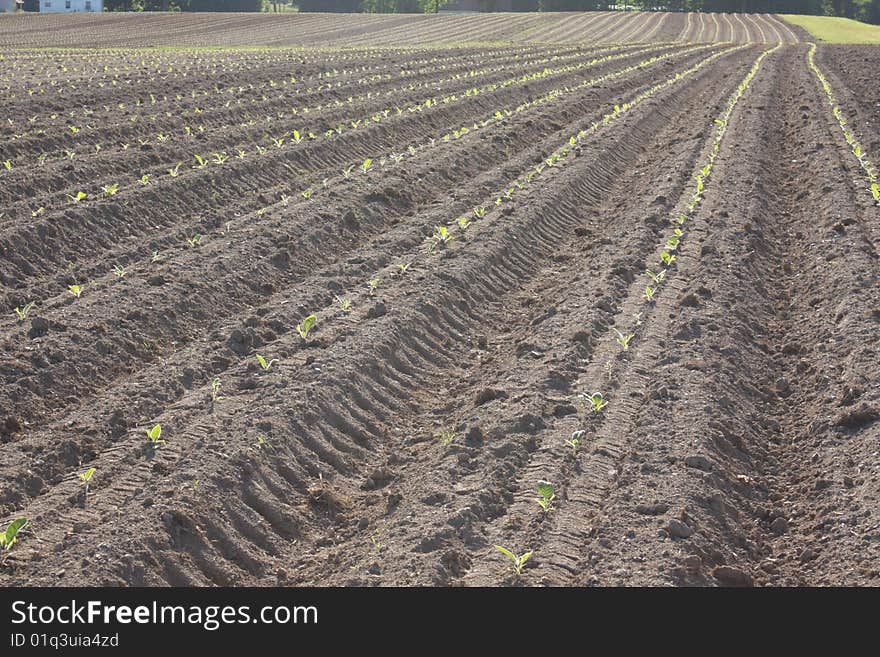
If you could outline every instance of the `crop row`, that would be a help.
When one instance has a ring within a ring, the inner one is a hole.
[[[878,182],[878,170],[869,158],[867,152],[850,126],[835,97],[831,85],[816,63],[814,58],[817,47],[815,43],[811,43],[807,55],[808,65],[817,78],[824,91],[832,113],[837,121],[847,143],[863,170],[868,183],[868,190],[876,205],[880,206],[880,182]]]
[[[335,68],[308,75],[290,75],[290,65],[283,63],[275,68],[264,66],[259,69],[267,79],[256,83],[219,85],[217,81],[237,71],[233,70],[214,69],[208,73],[199,73],[200,79],[206,80],[206,85],[193,81],[185,81],[190,92],[186,94],[177,93],[170,96],[161,93],[158,88],[143,90],[142,96],[129,101],[127,105],[105,99],[103,106],[106,117],[115,118],[128,105],[135,107],[150,106],[154,109],[161,109],[164,104],[178,103],[217,96],[228,107],[233,95],[238,101],[249,98],[267,101],[267,93],[279,94],[290,89],[294,93],[281,95],[290,99],[322,91],[339,90],[352,86],[361,86],[380,80],[390,80],[396,77],[409,78],[469,67],[472,61],[456,54],[441,58],[436,56],[428,59],[406,62],[401,65],[384,64],[372,67]],[[581,56],[581,51],[561,50],[537,52],[532,56],[518,52],[500,51],[486,51],[481,53],[480,61],[510,58],[512,64],[521,66],[537,60],[550,62]],[[102,116],[97,110],[100,105],[70,109],[63,115],[74,121],[78,114],[93,120]],[[58,118],[58,113],[22,117],[28,124],[49,125]],[[137,82],[168,83],[167,76],[146,76],[135,78]],[[86,87],[90,94],[107,86],[104,82],[89,79]],[[57,90],[61,100],[77,88]],[[119,74],[114,74],[109,86],[118,85]],[[185,106],[171,108],[178,112],[193,109]],[[124,78],[125,86],[130,85],[131,78]],[[124,89],[128,98],[132,89]],[[17,95],[9,94],[8,99],[13,100]],[[390,67],[394,73],[387,72]]]
[[[669,217],[674,229],[659,250],[660,254],[655,272],[648,268],[645,273],[649,281],[643,296],[644,302],[651,306],[655,303],[659,290],[674,266],[677,251],[684,236],[684,226],[694,215],[704,196],[721,145],[727,132],[732,114],[758,72],[764,59],[782,46],[778,45],[772,49],[762,52],[729,98],[723,112],[714,121],[715,127],[705,164],[694,174],[695,184],[692,192],[685,196],[684,207]],[[597,352],[612,353],[616,351],[619,359],[632,348],[637,337],[644,329],[646,319],[643,312],[627,320],[631,322],[623,331],[615,325],[608,338],[616,348],[598,348]],[[590,413],[600,421],[613,399],[598,391],[585,391],[580,393],[579,400],[584,402]],[[558,492],[552,483],[541,479],[537,484],[538,502],[543,513],[552,507]],[[563,440],[569,450],[576,460],[585,442],[590,438],[587,429],[579,429]],[[516,574],[521,573],[517,566],[515,552],[496,545],[511,560]],[[608,360],[603,367],[610,381],[615,364],[614,360]],[[526,551],[524,555],[533,555],[532,549]],[[648,267],[655,267],[651,262]]]
[[[325,191],[332,191],[334,187],[349,177],[356,171],[365,175],[377,167],[399,165],[403,160],[427,152],[436,145],[465,138],[488,126],[506,123],[511,118],[531,108],[541,106],[583,89],[616,79],[674,56],[702,50],[705,46],[698,46],[684,51],[659,55],[601,76],[583,81],[575,86],[553,89],[540,96],[511,108],[500,108],[469,126],[464,126],[443,135],[429,138],[422,142],[410,145],[399,153],[393,152],[376,156],[348,167],[340,173],[326,177],[317,185],[307,179],[302,189],[289,195],[282,194],[275,206],[286,208],[294,201],[308,202],[318,197]],[[185,248],[192,248],[204,238],[196,233],[186,235]],[[104,197],[112,197],[121,192],[117,186],[107,186],[100,194]],[[75,205],[82,203],[87,197],[84,191],[70,197],[69,202]],[[33,300],[18,301],[22,310],[30,308]],[[32,213],[36,219],[46,212],[39,208]],[[270,210],[267,205],[257,212],[258,217]],[[158,252],[154,252],[150,262],[154,263],[159,256]],[[234,222],[229,222],[226,228],[227,235]],[[133,269],[125,265],[124,269],[130,273]],[[551,161],[555,161],[559,156],[551,156]],[[73,281],[82,288],[81,281]],[[147,179],[143,184],[151,184]]]
[[[424,112],[438,106],[447,106],[484,94],[518,85],[568,74],[603,64],[653,51],[658,48],[651,47],[646,49],[602,56],[586,61],[551,69],[546,67],[536,72],[526,73],[501,81],[465,89],[463,93],[454,93],[444,96],[434,96],[414,102],[403,107],[384,108],[363,116],[342,119],[332,128],[314,132],[308,128],[296,129],[268,135],[260,141],[248,144],[225,145],[215,144],[209,153],[183,153],[189,162],[180,161],[181,154],[176,152],[169,154],[176,160],[171,168],[154,168],[126,184],[117,180],[108,184],[116,186],[112,194],[103,193],[104,198],[114,195],[120,188],[154,183],[163,178],[178,179],[189,169],[201,170],[211,165],[222,165],[232,158],[236,160],[243,160],[251,156],[260,156],[269,151],[293,148],[305,142],[319,144],[325,140],[334,140],[339,136],[354,130],[363,129],[393,117]],[[65,198],[76,205],[88,197],[99,198],[103,195],[96,189],[86,193],[81,186],[70,194],[56,196],[58,204],[64,204]],[[171,139],[170,135],[159,134],[156,138],[162,145]],[[199,126],[194,130],[189,126],[185,126],[183,131],[187,136],[199,131]],[[66,151],[61,157],[71,159],[77,157],[76,151]],[[101,152],[112,151],[112,147],[100,148],[91,158],[99,157]],[[15,164],[7,159],[4,166],[11,171]],[[346,106],[337,100],[333,106]],[[257,123],[254,118],[245,124]],[[292,116],[299,116],[300,112],[296,110]],[[309,108],[305,108],[304,114],[309,115]],[[50,203],[44,202],[42,207],[47,207]],[[123,145],[122,149],[127,150],[129,145]],[[249,152],[243,146],[253,150]]]
[[[178,93],[171,98],[179,102],[185,99],[208,99],[208,106],[190,105],[170,111],[161,109],[162,99],[151,94],[148,101],[135,100],[132,106],[138,113],[127,116],[121,124],[102,120],[89,109],[68,112],[57,133],[51,133],[53,147],[61,148],[55,155],[60,159],[89,133],[100,137],[114,132],[114,140],[138,141],[141,146],[150,141],[147,130],[157,130],[163,142],[176,137],[173,133],[179,130],[181,140],[207,134],[228,125],[254,125],[255,120],[250,118],[250,112],[262,112],[268,123],[281,120],[288,116],[311,116],[326,108],[338,107],[366,100],[377,100],[383,96],[390,97],[424,88],[430,88],[435,99],[441,85],[466,82],[503,73],[514,67],[537,67],[561,61],[589,56],[590,52],[578,52],[564,57],[554,56],[519,60],[479,69],[469,68],[469,61],[452,68],[461,71],[437,79],[435,71],[420,72],[419,76],[430,75],[426,81],[412,82],[381,91],[371,90],[356,96],[343,93],[344,86],[330,83],[286,91],[287,79],[270,79],[262,86],[230,87],[210,93],[191,91],[188,96]],[[112,152],[111,143],[86,140],[95,154]],[[392,80],[391,76],[364,76],[356,81],[357,86]],[[51,134],[43,126],[35,130],[13,135],[14,140]],[[118,114],[130,106],[119,102],[115,109],[105,106],[106,114],[118,122]],[[41,146],[32,139],[22,148],[31,151]],[[46,125],[33,115],[26,120],[29,125]],[[331,101],[312,104],[312,94],[318,102],[331,95]],[[77,125],[77,112],[89,123]],[[241,105],[252,90],[253,94],[241,113]],[[63,148],[58,142],[72,142],[70,148]],[[210,104],[211,96],[217,94],[216,104]],[[271,96],[266,95],[267,88],[273,90]],[[146,114],[139,108],[150,108]],[[593,52],[608,52],[612,48]],[[289,104],[296,99],[300,104]],[[447,69],[441,65],[438,70]]]

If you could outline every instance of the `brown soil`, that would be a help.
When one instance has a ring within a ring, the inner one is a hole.
[[[644,302],[645,268],[654,262],[711,149],[716,120],[761,49],[680,46],[604,49],[522,46],[445,50],[275,51],[263,68],[253,52],[114,53],[125,84],[112,85],[98,52],[86,71],[77,53],[51,57],[7,51],[10,68],[0,155],[13,169],[0,171],[0,296],[7,311],[0,320],[0,512],[5,522],[24,515],[32,524],[0,565],[2,584],[75,585],[598,585],[880,584],[880,387],[877,376],[878,284],[877,209],[806,60],[806,45],[787,45],[769,55],[733,114],[705,192],[653,304]],[[822,48],[819,57],[845,111],[872,121],[869,77],[847,74],[876,51]],[[497,206],[494,200],[581,130],[590,131],[566,157]],[[603,126],[602,116],[715,53],[721,55]],[[495,544],[534,554],[516,578]],[[432,254],[425,246],[436,225],[449,225],[457,239]],[[547,514],[535,502],[539,480],[551,481],[558,497]],[[325,130],[398,107],[403,111],[324,137]],[[221,151],[232,159],[194,169],[193,155]],[[582,396],[599,390],[610,405],[592,413]],[[41,84],[60,65],[71,74],[63,87]],[[166,445],[149,447],[144,431],[159,422]],[[295,327],[310,312],[319,319],[306,340]],[[623,352],[613,336],[635,325],[633,344]],[[322,137],[292,145],[292,130],[313,130]],[[74,114],[57,116],[68,92],[77,100]],[[88,493],[77,475],[95,467]],[[584,430],[577,454],[564,441]],[[99,189],[116,181],[119,193],[102,197]],[[36,303],[23,323],[12,311]],[[90,196],[75,205],[66,199],[82,189]],[[263,372],[255,354],[278,361]],[[455,224],[463,216],[474,220],[464,233]],[[665,58],[625,72],[655,54]],[[178,178],[166,171],[184,161]]]
[[[0,47],[96,47],[100,48],[149,47],[160,45],[193,46],[338,46],[381,47],[407,45],[496,43],[579,44],[650,42],[679,42],[793,43],[809,40],[804,31],[771,14],[724,14],[669,12],[580,12],[396,15],[309,13],[277,14],[127,14],[121,13],[61,15],[55,14],[0,15]]]

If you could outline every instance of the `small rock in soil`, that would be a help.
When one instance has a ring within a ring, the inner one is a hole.
[[[487,403],[496,399],[506,399],[507,395],[506,391],[492,388],[484,388],[477,392],[474,403],[477,406]]]
[[[725,586],[733,586],[750,587],[754,585],[754,581],[751,575],[740,569],[729,566],[719,566],[712,570],[713,577],[721,584]]]
[[[684,565],[691,570],[697,570],[701,568],[702,564],[702,559],[697,555],[690,555],[684,559]]]
[[[366,317],[369,319],[377,318],[383,316],[387,313],[387,308],[385,304],[380,302],[370,308],[367,312]]]
[[[651,516],[661,515],[669,510],[669,504],[661,503],[647,504],[641,503],[636,506],[637,513],[644,515],[653,515]]]
[[[706,456],[698,455],[690,455],[685,458],[685,465],[688,467],[708,472],[711,471],[712,467],[711,463]]]
[[[666,530],[671,537],[678,538],[689,538],[693,533],[693,529],[688,525],[682,521],[677,519],[671,519],[666,526]]]
[[[782,517],[778,517],[771,523],[770,528],[773,533],[777,535],[781,535],[785,534],[788,530],[789,526],[788,521]]]
[[[36,317],[31,320],[31,327],[28,332],[28,337],[32,339],[46,335],[49,329],[49,322],[45,319],[40,317]]]

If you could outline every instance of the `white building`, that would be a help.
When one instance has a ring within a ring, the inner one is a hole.
[[[103,12],[103,0],[40,0],[40,13],[58,13],[89,12]]]

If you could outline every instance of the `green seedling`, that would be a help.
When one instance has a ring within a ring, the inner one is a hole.
[[[88,470],[82,473],[78,474],[79,479],[83,482],[85,489],[85,495],[88,496],[88,491],[89,485],[96,471],[96,468],[89,468]]]
[[[219,377],[214,377],[211,383],[211,399],[213,403],[220,401],[223,399],[219,394],[221,383]]]
[[[584,430],[578,430],[571,433],[571,438],[565,440],[565,444],[570,447],[571,447],[573,456],[576,457],[582,441],[586,433]]]
[[[441,445],[445,447],[449,445],[454,441],[456,437],[456,433],[454,429],[446,429],[435,433],[435,438],[439,439]]]
[[[629,347],[629,343],[634,336],[634,334],[629,334],[625,335],[616,328],[612,328],[616,334],[616,340],[620,346],[623,351],[627,351]]]
[[[556,499],[555,494],[555,490],[552,484],[546,481],[539,481],[537,485],[537,491],[539,496],[536,500],[546,514],[547,513],[552,510],[553,503]]]
[[[68,286],[70,293],[76,298],[80,298],[81,295],[85,287],[77,284],[73,284]]]
[[[150,429],[146,431],[146,434],[150,443],[154,448],[167,443],[165,440],[161,438],[162,432],[160,424],[156,424]]]
[[[454,237],[446,226],[435,226],[434,233],[429,237],[432,241],[429,250],[432,254],[440,245],[447,246],[454,238]]]
[[[676,256],[671,254],[664,250],[661,254],[661,260],[667,267],[676,261]]]
[[[151,263],[155,263],[161,260],[162,258],[158,250],[154,250],[151,254]]]
[[[3,163],[6,170],[11,170],[12,166],[12,162],[9,160],[5,160]]]
[[[604,399],[602,393],[596,392],[587,397],[593,411],[598,414],[607,406],[609,402]]]
[[[7,527],[4,532],[0,533],[0,546],[5,552],[11,549],[16,541],[19,534],[28,524],[30,522],[25,518],[18,518],[10,523]]]
[[[465,217],[461,217],[456,220],[459,227],[463,234],[472,224],[471,221]]]
[[[654,296],[657,289],[647,286],[643,295],[643,296],[649,304],[654,301]]]
[[[653,272],[652,270],[648,269],[646,273],[657,286],[665,279],[666,270],[662,270],[658,273]]]
[[[190,248],[193,248],[200,244],[201,239],[201,235],[196,234],[191,237],[186,239],[186,240]]]
[[[347,313],[351,312],[352,304],[349,299],[340,297],[335,295],[335,300],[336,300],[342,312]]]
[[[149,180],[150,178],[149,174],[145,174],[141,176],[140,181],[139,179],[140,184],[145,186],[149,184]]]
[[[171,169],[168,170],[169,175],[173,178],[175,178],[179,176],[180,166],[181,168],[182,163],[178,163],[176,166]]]
[[[481,219],[485,216],[486,212],[486,208],[482,206],[478,206],[474,208],[473,207],[473,212],[476,217],[480,219]]]
[[[412,261],[408,261],[404,263],[397,263],[397,266],[401,275],[406,273],[412,264]]]
[[[119,278],[124,278],[126,274],[126,271],[124,267],[120,265],[115,265],[113,271],[115,275]]]
[[[272,449],[272,447],[265,437],[259,435],[255,444],[256,449]]]
[[[368,289],[368,295],[372,297],[374,294],[380,283],[380,278],[374,278],[369,281],[367,285]]]
[[[21,308],[17,307],[14,310],[15,313],[19,322],[23,322],[27,317],[30,311],[34,306],[36,302],[29,302]]]
[[[79,204],[82,200],[86,199],[88,195],[82,191],[78,191],[75,195],[66,194],[70,204]]]
[[[119,184],[113,184],[111,185],[103,186],[102,189],[103,194],[108,197],[114,196],[118,192],[119,188]]]
[[[278,359],[274,359],[268,360],[260,354],[256,354],[256,357],[261,367],[265,371],[270,370],[273,364],[280,362]]]
[[[31,211],[32,217],[36,218],[43,215],[45,212],[45,206],[41,206],[36,209],[38,210]]]
[[[301,196],[306,200],[310,199],[313,193],[312,189],[308,189],[301,192]]]
[[[365,174],[371,169],[372,165],[372,159],[368,158],[362,163],[361,168],[362,170]]]
[[[196,153],[194,156],[198,164],[192,168],[204,169],[208,163],[206,159]]]
[[[351,165],[351,166],[344,170],[343,171],[343,177],[347,179],[349,178],[352,172],[355,167],[355,165]]]
[[[533,552],[529,551],[519,556],[515,555],[512,551],[499,545],[494,545],[495,548],[503,554],[511,561],[514,571],[517,576],[521,576],[523,568],[528,559],[532,556]]]
[[[316,323],[317,319],[316,315],[312,314],[302,320],[302,322],[297,324],[296,328],[299,334],[303,340],[307,340],[310,332]]]
[[[876,204],[880,207],[880,186],[877,185],[879,184],[875,182],[871,184],[870,190],[874,199]]]

